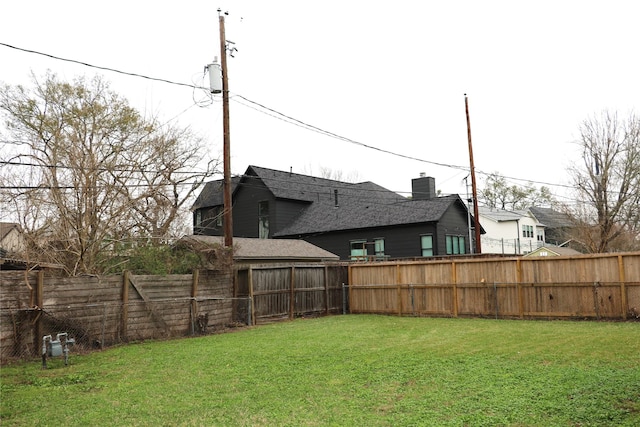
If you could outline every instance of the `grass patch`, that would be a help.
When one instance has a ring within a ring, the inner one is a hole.
[[[2,367],[0,425],[156,425],[319,426],[332,425],[405,426],[426,425],[457,426],[640,426],[640,325],[632,323],[505,321],[473,319],[439,319],[352,315],[280,323],[227,334],[188,339],[128,345],[89,355],[70,355],[70,366],[64,367],[62,360],[50,359],[48,370],[41,370],[38,361]]]

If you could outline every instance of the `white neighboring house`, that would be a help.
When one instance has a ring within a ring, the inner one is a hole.
[[[519,255],[526,254],[535,250],[545,244],[545,228],[543,224],[539,223],[529,210],[515,211],[509,211],[484,207],[479,207],[480,223],[487,233],[481,236],[482,253],[491,254],[507,254]]]
[[[16,223],[0,222],[0,252],[4,257],[8,254],[17,254],[22,253],[25,249],[25,244],[20,225]]]

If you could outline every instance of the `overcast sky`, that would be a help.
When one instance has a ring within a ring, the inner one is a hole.
[[[640,95],[640,2],[635,0],[579,1],[337,1],[118,1],[18,1],[3,3],[0,21],[0,43],[127,72],[188,84],[207,85],[202,67],[219,54],[218,6],[227,12],[226,36],[238,50],[229,61],[232,174],[242,174],[249,165],[314,174],[326,167],[362,181],[370,180],[393,191],[410,192],[410,181],[422,172],[436,178],[436,187],[444,193],[465,193],[464,181],[469,163],[464,94],[468,94],[475,163],[480,183],[489,171],[536,183],[569,184],[566,166],[579,159],[575,143],[580,122],[605,108],[625,113],[636,108]],[[10,84],[29,84],[29,74],[43,75],[48,68],[64,79],[101,74],[137,108],[189,127],[206,137],[213,156],[222,156],[221,96],[211,102],[206,91],[106,71],[0,46],[1,81]],[[361,144],[329,137],[286,121],[274,111]],[[241,99],[238,95],[269,108],[271,113]],[[552,187],[553,193],[567,195],[566,187]]]

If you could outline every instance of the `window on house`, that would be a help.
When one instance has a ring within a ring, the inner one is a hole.
[[[466,254],[466,240],[465,236],[445,235],[446,243],[446,253],[449,255]]]
[[[524,238],[532,238],[534,237],[533,230],[533,226],[531,225],[523,225],[523,230],[522,228]]]
[[[363,259],[367,257],[367,251],[366,240],[354,240],[350,242],[350,256],[352,260]]]
[[[542,242],[544,242],[544,230],[539,228],[536,230],[537,236],[537,241]]]
[[[202,220],[202,211],[199,209],[195,211],[195,226],[197,227],[201,226]]]
[[[269,239],[269,201],[260,201],[258,204],[259,233],[259,238],[264,239]]]
[[[433,236],[431,235],[424,235],[419,237],[421,237],[421,246],[422,256],[425,257],[429,257],[434,255],[433,248]]]
[[[376,257],[384,257],[385,255],[385,245],[384,238],[378,238],[374,239],[374,249]]]
[[[212,210],[213,219],[213,225],[216,227],[222,227],[223,215],[223,208],[221,207],[217,207]]]

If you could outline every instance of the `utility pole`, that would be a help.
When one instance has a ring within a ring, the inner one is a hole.
[[[465,186],[466,190],[467,212],[467,224],[469,243],[470,249],[470,253],[473,254],[474,252],[472,232],[471,221],[470,204],[471,200],[469,196],[469,189],[468,182],[469,174],[468,176],[464,178]]]
[[[479,221],[479,213],[477,199],[477,190],[472,145],[470,121],[467,95],[465,93],[465,107],[467,126],[468,142],[470,162],[470,172],[472,183],[472,194],[474,210],[475,240],[476,238],[476,249],[475,253],[481,254],[481,231]]]
[[[227,60],[227,43],[225,33],[225,22],[224,15],[220,13],[220,9],[218,9],[219,17],[220,41],[222,84],[223,110],[223,165],[224,171],[223,196],[224,212],[223,216],[224,230],[224,247],[233,247],[232,201],[231,194],[230,157],[230,138],[229,115],[229,94],[228,83]]]

